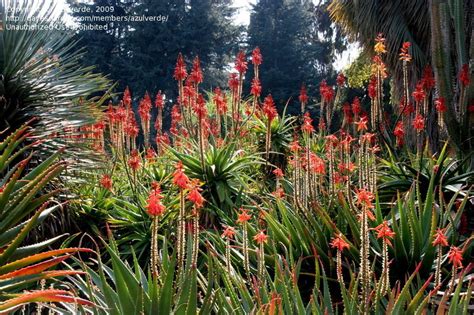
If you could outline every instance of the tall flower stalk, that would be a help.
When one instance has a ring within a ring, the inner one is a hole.
[[[374,195],[367,190],[363,189],[357,191],[357,204],[361,206],[360,221],[360,236],[361,240],[360,251],[360,264],[359,268],[360,272],[361,296],[362,301],[360,310],[362,314],[368,314],[369,310],[369,306],[370,284],[371,274],[369,257],[370,249],[369,228],[368,219],[374,219],[371,209],[373,208],[372,202],[374,199]]]
[[[247,277],[250,278],[250,266],[249,259],[248,238],[248,230],[247,223],[251,218],[251,216],[249,215],[247,210],[242,210],[242,212],[238,215],[237,224],[241,225],[243,233],[242,237],[244,260],[244,266],[246,273]]]
[[[312,120],[308,112],[303,115],[303,124],[301,128],[306,147],[305,154],[305,171],[303,183],[300,187],[301,198],[305,207],[307,207],[308,196],[309,192],[311,164],[310,154],[311,150],[310,144],[311,142],[311,136],[314,130],[314,128],[312,124]]]
[[[199,248],[199,228],[200,210],[204,205],[205,200],[201,194],[202,188],[200,188],[200,184],[201,184],[199,180],[192,180],[189,185],[189,190],[187,198],[193,205],[193,241],[191,259],[191,266],[196,268]]]
[[[153,218],[152,224],[151,243],[151,263],[152,273],[154,277],[158,277],[159,254],[158,247],[158,233],[159,217],[162,216],[165,210],[166,209],[161,200],[163,199],[159,185],[156,183],[152,183],[152,189],[148,197],[146,209],[148,214]]]
[[[252,55],[252,62],[254,69],[254,77],[252,81],[251,89],[251,93],[253,96],[253,102],[252,111],[255,112],[257,105],[259,95],[260,96],[262,88],[261,87],[260,79],[259,74],[259,67],[261,64],[263,59],[260,51],[259,47],[257,47],[253,50]]]
[[[258,245],[259,246],[258,253],[258,277],[260,286],[263,287],[265,282],[265,272],[264,274],[265,266],[265,260],[264,245],[268,240],[268,235],[265,234],[263,230],[259,231],[254,237],[254,239]]]
[[[272,122],[278,115],[272,96],[270,94],[265,98],[263,106],[263,111],[267,119],[266,140],[265,144],[266,160],[266,164],[268,164],[270,150],[271,148],[271,126]]]
[[[187,72],[185,62],[183,57],[181,53],[179,53],[174,71],[173,77],[178,81],[178,103],[181,109],[182,112],[183,110],[184,94],[184,80],[185,80],[187,76]]]
[[[152,101],[147,91],[145,95],[141,101],[140,101],[138,110],[139,112],[142,130],[144,138],[145,146],[149,146],[150,128],[151,113]]]
[[[377,234],[377,238],[382,239],[383,244],[382,245],[382,272],[380,281],[379,285],[379,289],[382,295],[383,295],[389,292],[390,288],[389,271],[390,271],[389,267],[388,248],[389,244],[391,247],[391,243],[390,239],[394,239],[393,238],[395,234],[388,225],[388,221],[385,221],[375,228]]]
[[[339,234],[335,236],[330,244],[332,248],[336,248],[337,250],[336,256],[336,260],[337,278],[341,286],[344,282],[342,272],[342,253],[345,249],[349,249],[349,245],[343,238],[341,233],[339,233]]]
[[[436,247],[437,251],[437,256],[435,274],[435,287],[438,287],[441,283],[441,268],[443,247],[448,247],[449,245],[447,238],[442,229],[438,229],[435,234],[434,237],[434,241],[433,239],[432,245]]]
[[[226,264],[227,271],[230,276],[231,273],[231,267],[232,267],[230,251],[230,241],[235,235],[235,230],[232,226],[227,226],[223,232],[221,236],[225,239],[226,245],[226,250],[225,254]]]
[[[204,172],[205,160],[204,162],[205,140],[205,130],[204,126],[206,121],[207,113],[206,102],[202,94],[199,94],[197,100],[194,110],[198,118],[198,130],[199,150],[201,166],[201,167]]]
[[[383,90],[382,91],[383,80],[387,77],[385,65],[382,60],[382,54],[386,53],[385,43],[385,39],[382,34],[378,34],[375,40],[376,42],[374,49],[376,54],[373,59],[372,70],[373,79],[371,83],[372,85],[373,92],[371,96],[372,100],[372,109],[371,113],[372,123],[372,130],[377,130],[383,118],[383,102],[382,104]],[[369,88],[369,95],[370,93],[370,85]]]
[[[408,77],[408,65],[412,59],[410,52],[411,42],[404,42],[400,50],[399,58],[402,62],[403,84],[403,89],[401,105],[399,111],[399,115],[402,116],[403,121],[402,124],[406,129],[407,126],[407,121],[405,113],[406,109],[410,102],[409,96]],[[403,143],[403,137],[397,137],[398,143]]]
[[[453,264],[452,265],[452,277],[450,285],[452,291],[453,287],[454,288],[457,275],[457,269],[463,267],[462,263],[463,257],[463,251],[457,247],[453,246],[452,245],[447,255],[448,257],[449,263]]]
[[[177,255],[179,269],[183,267],[185,250],[185,197],[184,192],[188,187],[189,183],[189,179],[184,172],[182,163],[178,162],[175,167],[175,171],[173,174],[173,184],[177,186],[179,189],[180,204],[177,223]]]
[[[240,113],[241,100],[243,89],[243,82],[245,74],[248,68],[248,63],[244,52],[240,51],[237,56],[235,62],[235,69],[237,70],[238,74],[238,84],[236,96],[236,102],[235,117],[232,118],[236,121],[236,123],[235,128],[237,128],[233,131],[236,132],[240,123],[240,118],[241,120]]]
[[[155,101],[155,107],[156,107],[158,111],[156,120],[155,124],[155,128],[157,132],[157,135],[162,135],[163,131],[163,112],[164,102],[164,98],[160,91],[159,91],[156,96]]]

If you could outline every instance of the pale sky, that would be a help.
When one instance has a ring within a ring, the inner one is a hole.
[[[250,22],[250,15],[251,5],[256,3],[257,0],[233,0],[235,9],[237,7],[237,13],[235,17],[235,23],[242,25],[248,25]],[[340,71],[347,67],[350,63],[356,59],[359,54],[359,47],[355,44],[349,45],[349,49],[336,57],[336,60],[333,65],[337,71]],[[58,9],[61,10],[67,9],[66,0],[55,0],[58,4]]]

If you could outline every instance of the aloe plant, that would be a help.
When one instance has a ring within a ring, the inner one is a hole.
[[[39,282],[82,272],[74,270],[50,270],[78,252],[91,252],[88,248],[69,248],[44,250],[65,235],[59,235],[43,242],[25,245],[24,241],[28,234],[44,222],[47,216],[61,206],[49,201],[58,191],[43,192],[49,183],[57,177],[65,168],[65,163],[58,160],[60,152],[53,154],[50,158],[29,169],[28,165],[33,155],[32,150],[39,144],[25,142],[31,135],[31,129],[27,124],[7,136],[4,141],[0,143],[0,172],[1,176],[0,184],[0,313],[4,314],[12,311],[23,305],[34,302],[73,302],[83,304],[92,304],[86,300],[76,297],[68,290],[40,290],[26,291]]]

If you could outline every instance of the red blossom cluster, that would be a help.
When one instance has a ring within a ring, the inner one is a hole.
[[[278,115],[275,104],[271,95],[270,94],[266,97],[265,97],[262,109],[266,117],[269,122],[273,121]]]
[[[235,62],[235,68],[237,71],[241,76],[244,75],[248,68],[248,62],[247,64],[245,53],[242,51],[240,51],[237,56]]]
[[[166,208],[162,202],[163,196],[161,195],[161,191],[160,187],[157,183],[153,183],[152,186],[153,186],[151,190],[147,199],[147,206],[146,204],[147,213],[151,216],[160,216],[165,212]]]
[[[404,42],[402,45],[399,55],[400,56],[400,60],[407,62],[411,61],[412,58],[409,52],[409,48],[411,47],[411,43],[409,42]]]
[[[313,124],[312,123],[313,121],[309,113],[310,112],[306,112],[303,117],[303,124],[301,128],[304,133],[309,134],[313,132],[314,130]]]
[[[320,93],[322,98],[324,102],[330,102],[334,99],[335,93],[333,88],[327,84],[325,80],[323,80],[320,84]]]
[[[184,60],[184,59],[181,53],[179,53],[178,56],[174,72],[174,78],[179,81],[183,81],[187,76],[187,72],[186,67]]]

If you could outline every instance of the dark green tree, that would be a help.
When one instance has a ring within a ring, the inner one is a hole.
[[[173,71],[177,56],[181,52],[189,62],[196,56],[200,57],[205,76],[204,89],[225,84],[225,77],[223,71],[230,61],[230,56],[236,52],[242,29],[232,23],[234,11],[231,0],[172,0],[164,1],[142,0],[133,1],[121,0],[94,0],[92,4],[85,4],[70,0],[71,5],[77,8],[88,6],[93,10],[98,6],[110,6],[114,8],[112,13],[102,13],[102,15],[129,16],[164,16],[167,20],[108,22],[108,30],[100,31],[81,30],[78,34],[85,46],[89,47],[85,62],[96,65],[99,70],[110,75],[111,79],[119,82],[119,91],[129,85],[135,96],[141,96],[147,91],[154,94],[159,90],[166,94],[168,100],[175,100],[176,91],[176,83],[173,79]],[[79,17],[92,14],[78,12],[73,15]]]
[[[263,63],[261,67],[261,81],[264,94],[270,93],[278,101],[281,108],[290,98],[293,102],[297,101],[301,84],[306,83],[313,95],[317,92],[317,88],[322,79],[335,76],[332,65],[336,48],[342,49],[342,40],[334,41],[336,29],[332,27],[331,22],[325,9],[325,3],[315,6],[312,1],[288,0],[260,0],[253,6],[248,33],[248,41],[249,49],[259,46],[263,56]],[[289,106],[288,113],[298,113],[298,106]],[[248,83],[252,79],[250,75],[247,79]]]

